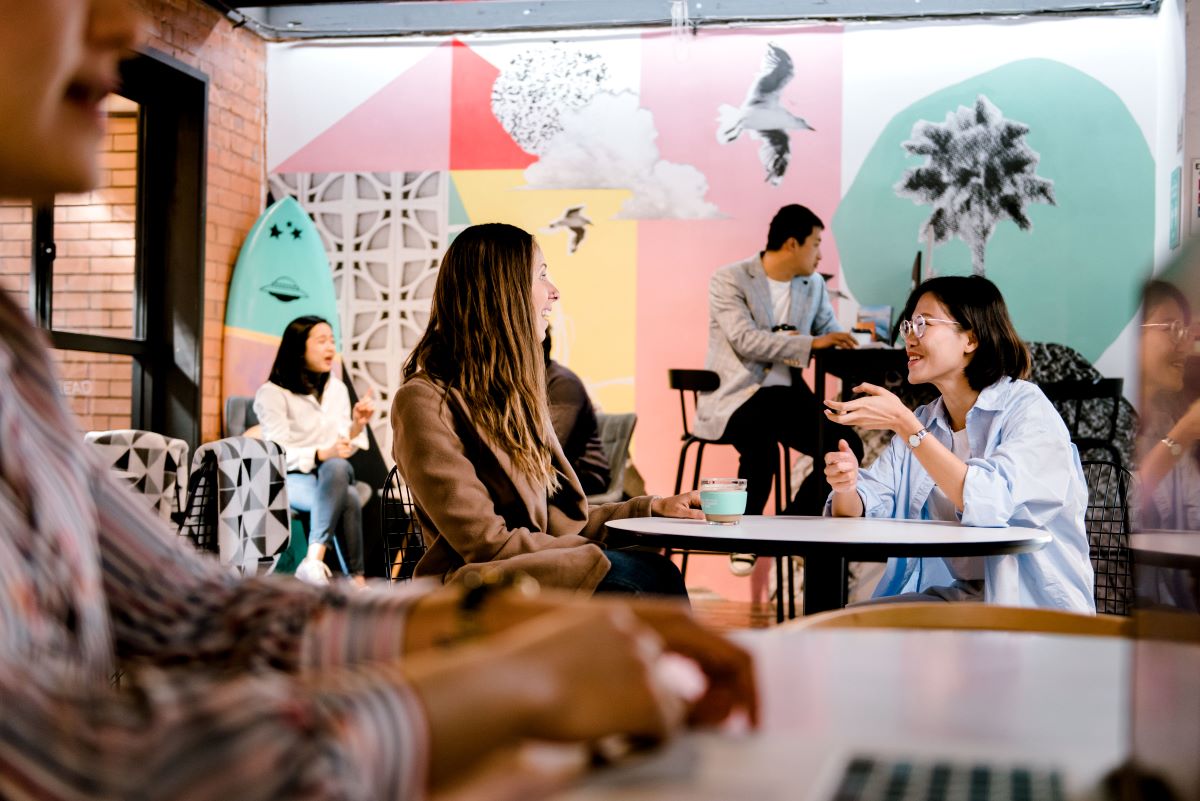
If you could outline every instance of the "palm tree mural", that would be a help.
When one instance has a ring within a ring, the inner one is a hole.
[[[986,245],[999,221],[1008,218],[1022,230],[1031,230],[1032,224],[1025,211],[1026,203],[1043,202],[1054,205],[1053,181],[1035,175],[1040,156],[1023,139],[1030,129],[1025,124],[1004,118],[1002,112],[983,95],[979,95],[973,107],[960,106],[956,111],[948,113],[943,124],[921,120],[914,125],[911,139],[901,144],[910,155],[927,156],[926,164],[906,171],[894,189],[902,197],[911,197],[917,204],[934,206],[933,212],[921,227],[921,239],[939,243],[957,236],[970,247],[974,274],[984,275]]]

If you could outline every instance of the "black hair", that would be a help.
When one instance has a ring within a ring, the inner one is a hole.
[[[964,370],[969,386],[978,392],[1006,376],[1015,379],[1026,379],[1030,375],[1031,361],[1028,349],[1013,327],[1003,296],[993,282],[981,276],[940,276],[926,280],[913,290],[901,315],[900,320],[910,320],[921,297],[930,293],[944,306],[952,319],[961,325],[963,330],[974,334],[978,346]]]
[[[547,326],[546,333],[542,343],[545,364],[548,366],[551,359],[552,339],[550,326]]]
[[[328,325],[328,321],[317,315],[306,315],[292,320],[284,330],[271,371],[269,381],[299,395],[314,395],[320,400],[331,373],[313,371],[307,368],[306,357],[307,341],[311,331],[315,326],[323,323]]]
[[[1142,309],[1143,319],[1148,318],[1154,309],[1166,302],[1172,301],[1178,304],[1183,314],[1185,325],[1191,325],[1191,311],[1190,304],[1182,291],[1172,283],[1158,279],[1151,279],[1144,286],[1142,292]]]
[[[766,251],[777,251],[781,249],[788,238],[795,238],[798,244],[803,244],[814,231],[825,227],[819,217],[807,207],[797,204],[792,204],[780,208],[770,223]]]

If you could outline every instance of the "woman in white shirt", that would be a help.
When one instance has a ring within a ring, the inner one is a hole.
[[[303,316],[292,321],[284,331],[268,382],[257,391],[253,406],[262,426],[264,438],[280,444],[286,452],[288,498],[292,508],[310,512],[309,551],[295,572],[298,579],[314,584],[326,584],[331,574],[323,559],[332,536],[340,533],[348,571],[356,582],[363,583],[361,506],[352,466],[347,460],[357,450],[369,447],[365,428],[375,409],[368,396],[351,407],[346,385],[331,375],[336,350],[331,326],[319,316]]]

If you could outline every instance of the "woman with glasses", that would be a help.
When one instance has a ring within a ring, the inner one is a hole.
[[[1094,612],[1093,573],[1083,524],[1087,493],[1078,454],[1056,409],[1036,386],[1024,380],[1031,369],[1028,351],[1014,330],[1002,296],[994,284],[982,277],[945,276],[928,280],[915,289],[904,308],[900,330],[908,357],[908,378],[911,384],[932,384],[941,394],[935,402],[910,411],[891,391],[866,383],[854,388],[863,396],[846,402],[827,401],[827,417],[843,424],[892,431],[897,435],[872,466],[863,470],[845,442],[827,456],[825,472],[833,491],[825,511],[831,515],[955,521],[974,526],[1020,526],[1040,529],[1054,535],[1050,545],[1033,553],[984,557],[891,559],[874,595],[878,599],[973,601]]]
[[[1141,337],[1139,350],[1141,399],[1139,432],[1137,438],[1138,472],[1142,501],[1139,511],[1139,519],[1148,528],[1200,530],[1200,473],[1194,457],[1195,444],[1200,437],[1200,402],[1184,393],[1185,361],[1191,345],[1187,338],[1191,323],[1190,303],[1179,289],[1166,281],[1152,280],[1143,289]]]

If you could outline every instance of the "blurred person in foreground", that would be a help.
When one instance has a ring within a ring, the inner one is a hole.
[[[531,738],[582,742],[614,734],[666,736],[684,719],[716,723],[737,707],[754,714],[754,685],[747,654],[697,627],[677,605],[581,603],[502,592],[444,590],[420,581],[399,591],[318,589],[286,577],[238,579],[175,535],[85,450],[58,388],[43,338],[7,294],[0,294],[0,727],[0,797],[49,799],[400,799],[448,789],[490,757]],[[123,0],[0,0],[0,197],[47,200],[59,192],[82,192],[95,185],[103,119],[101,101],[116,85],[119,59],[139,44],[141,20]],[[708,677],[707,688],[690,704],[656,678],[663,647],[692,657]]]

